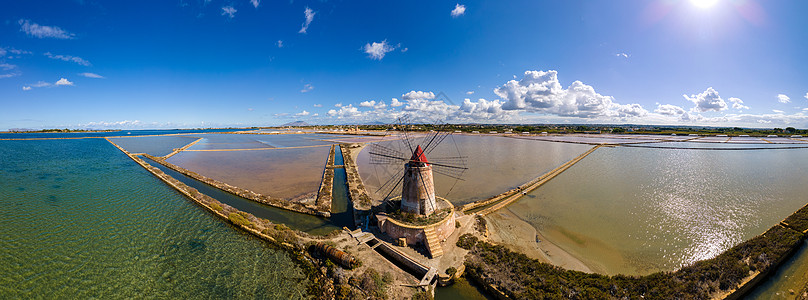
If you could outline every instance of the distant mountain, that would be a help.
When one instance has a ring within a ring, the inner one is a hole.
[[[279,126],[284,127],[289,126],[294,127],[299,127],[312,126],[312,125],[304,121],[293,121],[295,122],[286,123]]]

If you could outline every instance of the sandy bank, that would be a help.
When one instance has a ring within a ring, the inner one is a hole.
[[[514,214],[508,209],[502,209],[486,216],[487,224],[490,233],[488,239],[492,242],[505,245],[515,251],[523,253],[529,257],[571,270],[575,270],[592,273],[592,270],[580,260],[563,250],[540,235],[535,228]],[[536,241],[537,235],[541,242]]]

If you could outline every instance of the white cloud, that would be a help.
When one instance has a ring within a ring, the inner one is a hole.
[[[78,73],[80,74],[78,75],[89,78],[102,79],[106,77],[97,74],[95,73],[86,72],[82,73]]]
[[[360,107],[371,107],[378,110],[378,109],[382,109],[387,107],[387,105],[382,101],[377,102],[374,100],[370,100],[368,101],[364,101],[359,104]]]
[[[15,57],[18,58],[22,55],[24,54],[28,55],[32,54],[32,52],[13,48],[7,48],[9,49],[4,48],[0,48],[0,57],[10,53],[18,56]],[[9,56],[10,58],[14,58],[14,56],[10,55]]]
[[[37,24],[30,21],[31,20],[20,19],[17,23],[21,26],[20,30],[31,36],[39,38],[71,39],[75,38],[75,34],[66,31],[58,27],[54,26],[46,26]]]
[[[451,11],[451,16],[454,18],[456,18],[460,16],[465,14],[466,7],[464,6],[466,5],[456,4],[455,8]]]
[[[405,105],[396,98],[392,98],[390,106],[391,105],[393,107],[399,107]]]
[[[314,86],[311,84],[305,84],[302,90],[300,90],[301,93],[305,93],[310,91],[314,89]]]
[[[769,124],[773,122],[770,120],[765,120],[761,119],[756,121],[759,123],[764,124]]]
[[[237,11],[233,6],[223,6],[221,15],[226,16],[232,19]]]
[[[250,0],[250,3],[256,8],[258,7],[260,3],[259,4],[259,0]]]
[[[71,82],[65,78],[61,78],[61,79],[57,81],[54,85],[57,86],[73,86],[74,84],[75,83]]]
[[[307,6],[304,11],[305,19],[300,30],[299,29],[299,33],[307,33],[307,30],[314,17],[316,13],[311,9]]]
[[[567,89],[563,88],[558,80],[556,70],[548,71],[526,71],[521,81],[511,80],[504,85],[495,89],[494,92],[505,101],[502,105],[503,109],[508,110],[533,112],[563,117],[588,118],[616,118],[623,119],[644,116],[648,112],[638,104],[616,104],[612,96],[604,96],[595,92],[594,88],[579,81],[574,81]]]
[[[475,93],[474,91],[467,91],[466,93],[467,95],[471,95]]]
[[[708,89],[701,93],[696,95],[686,96],[688,95],[683,95],[684,98],[692,102],[696,105],[693,109],[693,111],[700,112],[715,111],[719,111],[727,109],[727,104],[711,86]]]
[[[276,43],[276,44],[278,48],[282,48],[283,46],[283,42],[282,40],[278,40]]]
[[[353,118],[361,115],[357,108],[349,104],[349,105],[340,107],[339,110],[332,109],[327,112],[327,115],[332,117],[336,117],[338,119],[349,118]]]
[[[775,113],[779,114],[783,114],[784,112],[785,111],[773,109],[772,111]]]
[[[431,100],[435,98],[435,94],[431,92],[427,92],[419,91],[411,90],[413,91],[407,92],[408,93],[402,95],[402,99],[406,101],[408,101],[416,99],[424,99]]]
[[[1,68],[4,72],[5,71],[11,70],[17,68],[17,66],[15,65],[10,64],[6,63],[0,63],[0,70]]]
[[[341,103],[337,103],[333,105],[336,107],[341,107],[344,105]]]
[[[307,116],[311,113],[305,110],[304,110],[301,112],[294,115],[297,116]]]
[[[51,85],[50,83],[42,81],[40,81],[38,82],[29,86],[33,87],[47,87]]]
[[[43,54],[52,59],[56,59],[68,62],[72,62],[85,66],[90,66],[91,64],[90,62],[83,59],[79,57],[67,55],[55,55],[49,52],[47,52]]]
[[[379,42],[367,43],[364,47],[364,52],[368,54],[371,59],[380,60],[386,55],[386,53],[390,52],[396,49],[396,46],[392,46],[388,44],[386,40]]]
[[[312,106],[317,107],[322,107],[322,104],[315,104]]]
[[[656,113],[667,116],[674,116],[681,115],[685,113],[684,109],[678,106],[667,104],[661,104],[653,111]]]
[[[123,120],[125,121],[109,122],[104,121],[94,122],[90,122],[82,124],[78,124],[77,127],[88,128],[112,128],[119,129],[130,128],[134,128],[151,127],[151,128],[171,126],[173,124],[167,123],[168,124],[150,123],[145,123],[138,120],[131,121],[129,120]]]
[[[805,94],[807,95],[803,96],[807,99],[808,99],[808,93]]]
[[[787,95],[781,94],[777,94],[778,102],[783,103],[790,103],[790,99]]]
[[[18,76],[21,74],[18,72],[11,72],[13,73],[0,74],[0,79],[7,78],[16,77],[14,76]]]
[[[43,81],[39,81],[36,83],[28,85],[23,87],[23,90],[30,90],[33,88],[49,87],[62,86],[72,86],[75,84],[74,83],[64,78],[60,78],[59,80],[52,84],[48,82]]]
[[[744,102],[741,99],[733,97],[731,97],[727,100],[732,103],[732,108],[737,110],[750,109],[749,106],[743,105]]]
[[[630,57],[630,55],[626,53],[622,52],[621,53],[617,53],[616,55],[617,57],[628,58]]]

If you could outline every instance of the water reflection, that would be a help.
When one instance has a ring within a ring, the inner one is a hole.
[[[467,158],[467,170],[460,181],[435,173],[435,183],[436,193],[448,199],[456,205],[467,203],[488,198],[509,190],[533,179],[574,158],[592,147],[587,145],[548,142],[492,136],[470,135],[452,135],[427,156],[427,159],[458,156],[458,152]],[[374,165],[369,162],[369,146],[358,155],[357,162],[360,173],[369,192],[373,193],[387,180],[403,169],[403,165]],[[379,199],[385,195],[375,195]]]
[[[808,176],[808,169],[801,165],[808,160],[808,150],[714,151],[619,148],[601,148],[562,174],[532,193],[536,198],[524,198],[510,207],[512,211],[533,225],[550,241],[582,260],[595,270],[603,273],[646,274],[660,270],[672,270],[695,261],[712,257],[732,246],[763,232],[805,204],[804,195],[808,189],[801,181]]]

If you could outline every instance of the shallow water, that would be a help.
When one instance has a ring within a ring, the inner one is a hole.
[[[0,139],[31,139],[54,138],[67,138],[110,137],[122,137],[133,136],[154,135],[177,134],[202,133],[227,132],[244,131],[249,129],[172,129],[170,130],[126,130],[107,132],[83,132],[61,133],[0,133]]]
[[[209,196],[219,201],[235,208],[252,214],[258,217],[267,219],[276,223],[282,223],[294,229],[317,235],[324,235],[341,228],[327,219],[319,217],[295,212],[263,204],[231,194],[177,172],[146,158],[144,158],[149,164],[158,168],[168,175],[196,189],[201,193]]]
[[[583,261],[595,271],[608,274],[646,274],[661,270],[673,270],[696,261],[713,257],[732,246],[763,232],[804,205],[808,188],[803,182],[808,176],[808,149],[790,150],[723,151],[660,149],[645,149],[618,147],[599,149],[548,183],[510,206],[510,210],[533,225],[549,240]]]
[[[271,249],[262,241],[242,233],[204,211],[143,169],[103,139],[27,141],[0,141],[0,204],[3,208],[0,214],[0,298],[141,298],[148,295],[157,298],[249,298],[280,299],[305,297],[307,281],[301,271],[284,252]]]
[[[438,287],[435,291],[435,299],[443,300],[464,299],[473,299],[478,300],[495,299],[486,295],[484,290],[480,287],[472,284],[463,277],[456,280],[454,284],[446,287]]]
[[[350,203],[347,182],[347,176],[345,168],[335,168],[332,190],[332,196],[331,215],[330,219],[335,225],[348,227],[350,229],[354,229],[354,224],[353,209]],[[335,156],[334,165],[343,165],[344,162],[340,146],[335,146]]]
[[[325,134],[275,134],[271,135],[251,134],[207,134],[202,141],[189,148],[189,150],[205,150],[228,149],[245,149],[268,148],[277,148],[296,147],[313,146],[334,144],[334,142],[325,141],[322,139],[332,139],[338,137],[333,135]]]
[[[197,136],[146,136],[142,137],[110,138],[109,140],[128,151],[130,153],[146,153],[155,156],[164,156],[170,154],[174,149],[181,148],[192,142],[200,138]]]
[[[211,178],[259,193],[283,199],[314,198],[320,186],[324,169],[330,150],[329,146],[290,149],[277,149],[242,151],[224,151],[202,152],[184,151],[171,157],[166,161]]]
[[[429,161],[438,161],[442,158],[447,157],[466,156],[468,169],[463,175],[460,181],[435,173],[434,177],[437,196],[448,198],[455,206],[489,198],[519,186],[571,160],[592,147],[588,145],[549,142],[492,136],[466,135],[452,135],[426,156]],[[371,147],[369,146],[361,151],[357,160],[360,173],[369,192],[375,193],[386,180],[397,175],[403,168],[403,164],[385,165],[370,164],[369,155]],[[384,197],[380,192],[374,197],[379,198]],[[400,189],[396,192],[400,194]]]
[[[747,299],[794,299],[796,293],[800,292],[805,285],[808,284],[808,241],[804,241],[802,247],[770,278],[762,283],[746,296]]]

